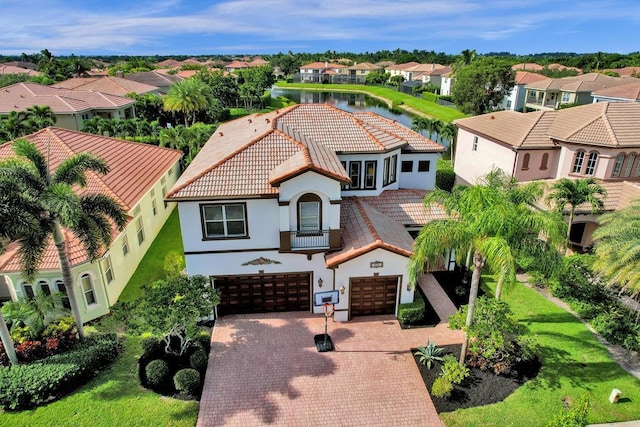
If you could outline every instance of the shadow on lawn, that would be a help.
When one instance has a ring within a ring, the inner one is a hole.
[[[238,413],[255,413],[265,425],[276,422],[280,410],[277,400],[271,396],[277,394],[293,399],[299,398],[300,392],[292,384],[297,377],[319,377],[331,375],[336,369],[335,363],[324,354],[316,352],[313,337],[321,331],[312,331],[297,319],[281,319],[276,322],[264,322],[254,319],[238,318],[229,323],[233,329],[230,342],[226,344],[213,342],[200,406],[205,418],[200,421],[208,425],[224,425],[228,419]]]

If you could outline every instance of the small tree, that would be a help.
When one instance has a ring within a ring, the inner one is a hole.
[[[198,320],[211,315],[214,308],[220,301],[217,291],[213,289],[206,277],[179,275],[151,283],[143,286],[144,296],[140,299],[139,311],[141,318],[153,333],[163,336],[165,347],[165,352],[182,356],[191,343],[197,336],[200,329],[197,325]],[[174,348],[175,339],[179,348]]]

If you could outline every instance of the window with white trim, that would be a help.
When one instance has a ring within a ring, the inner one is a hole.
[[[89,306],[97,303],[91,277],[89,274],[83,274],[80,278],[80,283],[86,306]]]
[[[584,161],[585,153],[585,152],[581,150],[576,152],[573,165],[572,172],[577,174],[581,173]]]
[[[568,103],[570,100],[570,93],[568,92],[563,92],[562,95],[562,102],[564,103]]]
[[[477,151],[478,143],[478,137],[474,135],[472,147],[472,151]]]
[[[597,162],[598,154],[597,152],[590,152],[589,155],[587,162],[585,171],[585,175],[594,175]]]
[[[55,285],[57,289],[62,295],[61,300],[64,308],[69,309],[71,309],[71,306],[70,301],[67,295],[66,287],[63,281],[61,280],[56,280]]]
[[[145,237],[142,217],[138,217],[135,222],[136,228],[137,239],[140,246],[144,241]]]
[[[384,159],[383,170],[383,186],[385,186],[396,182],[397,157],[397,155],[393,155]]]
[[[360,175],[361,163],[359,162],[350,162],[349,165],[349,176],[351,180],[350,190],[351,189],[359,189],[360,187]]]
[[[49,285],[47,281],[43,280],[40,280],[38,283],[40,290],[41,293],[47,296],[50,296],[52,293]]]
[[[377,161],[365,161],[364,185],[364,189],[376,189],[376,184],[375,180],[376,176],[376,169]]]
[[[165,200],[164,202],[164,197],[165,197],[167,193],[167,189],[166,185],[163,185],[162,187],[162,191],[164,206],[165,210],[167,208],[168,204]]]
[[[114,274],[111,261],[110,259],[110,255],[108,255],[102,260],[103,265],[102,265],[106,283],[109,284],[114,280]]]
[[[156,199],[153,199],[152,202],[152,212],[154,216],[156,216],[158,211],[157,204],[157,203]]]
[[[237,204],[213,204],[201,205],[201,215],[203,230],[203,237],[207,239],[230,238],[247,237],[246,204]]]
[[[129,254],[130,250],[128,242],[128,236],[125,234],[123,234],[121,238],[122,244],[122,248],[123,256],[125,257]]]
[[[305,232],[317,232],[321,230],[321,222],[322,202],[319,196],[315,194],[308,193],[300,197],[297,205],[298,215],[298,231]]]
[[[614,169],[612,173],[612,177],[619,177],[621,172],[623,163],[624,163],[625,155],[624,153],[620,153],[616,158],[616,163],[615,161]]]
[[[630,153],[632,154],[627,155],[626,162],[623,175],[625,177],[629,177],[631,174],[632,169],[636,158],[636,154]]]

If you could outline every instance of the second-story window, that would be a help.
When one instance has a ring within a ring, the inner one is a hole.
[[[136,229],[137,239],[140,246],[144,241],[145,239],[143,224],[142,217],[138,217],[135,224],[136,225]]]
[[[575,155],[572,171],[572,173],[578,174],[581,173],[584,161],[585,153],[584,151],[577,151]]]
[[[541,163],[540,166],[540,170],[546,170],[548,167],[548,163],[549,155],[548,153],[544,153],[542,157]]]
[[[625,177],[629,177],[631,173],[636,157],[635,154],[631,153],[627,157],[623,175]]]
[[[375,189],[376,185],[375,181],[376,173],[376,167],[377,161],[365,161],[364,187],[366,189]]]
[[[103,269],[106,283],[108,284],[111,283],[114,279],[114,275],[112,266],[109,254],[108,257],[107,255],[103,260]]]
[[[401,172],[413,172],[413,161],[402,161],[401,166]]]
[[[320,197],[314,194],[306,194],[299,198],[297,209],[298,207],[298,231],[303,232],[317,232],[321,230],[321,209],[322,203]]]
[[[625,155],[624,153],[620,153],[617,157],[615,162],[614,169],[612,173],[612,177],[619,177],[621,172],[623,163],[624,163]]]
[[[591,152],[589,155],[585,171],[585,175],[594,175],[597,162],[598,154],[595,152]]]
[[[384,159],[383,170],[383,187],[390,184],[396,182],[397,157],[397,155],[393,155]]]
[[[530,155],[529,153],[525,153],[523,157],[522,170],[528,170],[529,168]]]
[[[361,173],[360,169],[361,167],[361,163],[359,162],[350,162],[349,165],[349,174],[351,181],[350,189],[359,189],[360,187],[360,177]]]
[[[474,136],[472,147],[472,151],[477,151],[478,143],[478,137],[476,136]]]
[[[208,239],[231,238],[243,237],[247,236],[247,228],[245,210],[245,204],[217,204],[215,205],[202,205],[201,210],[204,238]]]

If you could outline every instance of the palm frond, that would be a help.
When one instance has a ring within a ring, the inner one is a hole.
[[[87,173],[91,171],[104,175],[109,172],[109,168],[106,162],[98,156],[88,153],[79,153],[64,160],[56,169],[52,178],[52,183],[64,183],[70,185],[78,185],[82,187],[86,186]]]
[[[14,141],[12,146],[14,153],[18,156],[26,158],[31,162],[38,172],[38,174],[42,179],[46,179],[49,174],[49,168],[47,160],[43,154],[39,150],[34,143],[25,139],[19,139]]]

